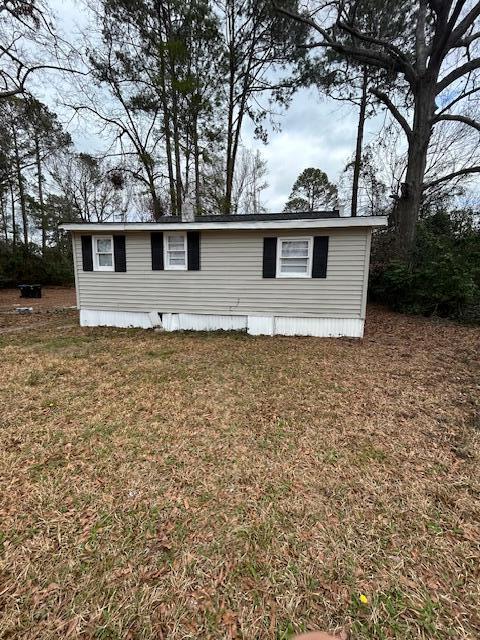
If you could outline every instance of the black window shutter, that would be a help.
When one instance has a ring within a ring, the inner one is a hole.
[[[83,271],[93,271],[93,263],[92,240],[92,235],[81,235],[82,255],[82,261]]]
[[[277,245],[277,237],[264,237],[263,256],[263,278],[276,278]]]
[[[196,231],[187,232],[187,258],[188,270],[200,270],[200,233]]]
[[[164,262],[163,239],[163,232],[151,232],[151,248],[152,266],[152,270],[164,270]]]
[[[314,236],[313,255],[313,259],[312,278],[327,278],[328,247],[329,245],[329,236]]]
[[[126,248],[125,235],[113,235],[114,253],[114,264],[116,272],[127,272],[126,263]]]

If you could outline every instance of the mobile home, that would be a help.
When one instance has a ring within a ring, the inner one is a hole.
[[[244,330],[253,335],[363,336],[372,229],[386,225],[386,217],[341,217],[335,212],[324,212],[223,216],[201,216],[190,222],[171,216],[154,223],[83,223],[62,225],[72,233],[77,299],[81,326],[161,327],[165,330]]]

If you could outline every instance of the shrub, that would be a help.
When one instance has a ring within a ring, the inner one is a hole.
[[[14,246],[10,243],[1,242],[0,247],[0,287],[14,287],[23,282],[28,283],[37,283],[45,285],[69,285],[73,283],[73,266],[70,246],[65,247],[59,246],[47,248],[43,256],[37,244],[31,243],[26,247],[22,245]]]
[[[480,233],[473,214],[467,211],[456,211],[451,213],[439,212],[426,218],[418,224],[415,250],[410,264],[389,258],[392,254],[392,233],[388,231],[377,235],[373,243],[370,288],[370,299],[387,304],[396,310],[409,313],[453,318],[465,321],[480,322]]]

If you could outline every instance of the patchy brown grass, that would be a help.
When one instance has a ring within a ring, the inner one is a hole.
[[[357,639],[479,638],[479,530],[479,329],[404,317],[376,309],[371,312],[365,341],[300,338],[255,338],[237,334],[162,334],[145,331],[44,327],[0,335],[0,638],[265,638],[285,639],[298,630],[323,628]]]

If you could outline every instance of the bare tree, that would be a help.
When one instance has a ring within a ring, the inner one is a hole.
[[[0,100],[10,98],[27,93],[29,79],[39,72],[44,72],[49,70],[79,74],[86,74],[81,70],[75,68],[72,63],[75,56],[75,52],[70,44],[66,43],[55,31],[52,17],[49,13],[48,8],[39,0],[0,0]]]
[[[266,162],[263,160],[259,151],[253,152],[245,148],[241,147],[238,157],[233,186],[232,199],[232,213],[237,214],[252,214],[264,212],[265,208],[261,203],[261,193],[268,185],[265,179],[267,171]]]
[[[390,224],[393,228],[397,224],[393,217],[396,212],[394,203],[400,195],[406,173],[408,160],[408,148],[404,141],[403,130],[393,118],[364,149],[359,180],[358,211],[359,215],[370,215],[380,212],[390,215]],[[426,180],[419,217],[427,216],[442,202],[451,204],[455,202],[461,205],[471,197],[475,174],[462,174],[451,180],[434,183],[434,177],[452,172],[456,166],[469,164],[479,152],[479,140],[472,136],[469,127],[457,122],[453,122],[435,128],[429,147],[425,172]],[[346,202],[350,198],[354,161],[347,164],[340,183],[341,201]]]
[[[113,220],[117,217],[125,219],[128,208],[128,197],[125,199],[125,191],[120,191],[110,175],[111,168],[105,161],[84,153],[78,154],[65,153],[63,157],[56,160],[50,169],[52,177],[73,216],[84,222],[102,222]]]
[[[117,168],[130,177],[148,193],[153,220],[157,219],[165,213],[162,201],[158,194],[159,184],[163,177],[163,170],[159,162],[158,146],[162,143],[160,112],[160,107],[152,101],[149,102],[149,110],[145,109],[145,98],[141,104],[137,96],[146,89],[142,75],[135,72],[122,56],[116,55],[113,34],[106,28],[101,34],[95,33],[90,41],[90,33],[86,41],[88,60],[94,82],[79,79],[76,84],[76,93],[63,104],[76,114],[97,126],[98,134],[107,138],[108,146],[104,156],[117,163]],[[140,57],[140,52],[128,28],[124,28],[123,45],[129,50],[131,55]],[[101,14],[94,13],[97,23],[101,26]]]
[[[339,182],[339,198],[343,205],[351,200],[352,192],[356,192],[356,216],[388,214],[391,203],[388,196],[389,191],[388,187],[389,177],[381,171],[381,164],[378,160],[380,149],[375,145],[368,145],[362,150],[360,160],[356,151],[355,155],[345,168]],[[354,183],[355,189],[351,188]]]

